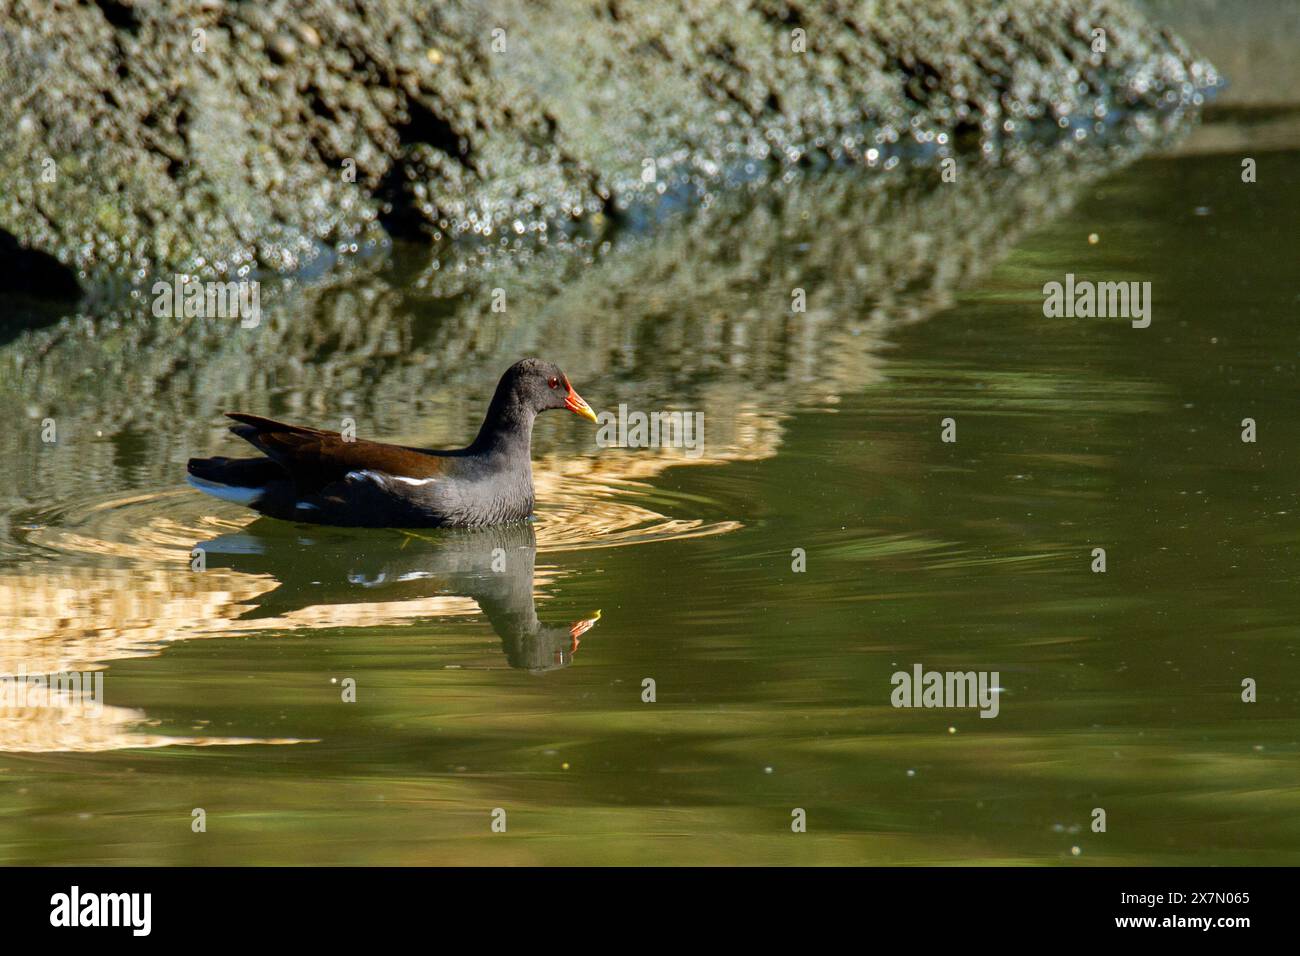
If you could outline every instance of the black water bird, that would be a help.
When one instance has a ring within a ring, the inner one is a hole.
[[[422,449],[346,438],[339,433],[283,423],[244,413],[227,413],[237,423],[230,430],[257,448],[266,457],[235,459],[222,457],[189,459],[189,483],[205,493],[242,504],[269,517],[321,524],[372,527],[479,527],[529,518],[535,502],[531,468],[531,437],[534,420],[541,411],[565,408],[595,423],[596,415],[557,365],[537,359],[525,359],[511,366],[501,378],[476,439],[465,448],[453,450]]]

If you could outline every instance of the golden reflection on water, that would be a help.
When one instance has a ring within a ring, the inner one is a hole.
[[[266,635],[305,630],[406,625],[433,618],[477,616],[481,604],[468,595],[439,593],[369,594],[359,586],[347,592],[358,599],[324,601],[253,616],[247,613],[282,583],[275,566],[260,574],[213,566],[199,573],[191,569],[192,549],[209,541],[241,534],[257,516],[182,488],[110,496],[52,511],[29,523],[24,542],[39,556],[19,569],[0,570],[0,674],[90,673],[112,661],[156,655],[170,643],[213,637]],[[773,454],[775,442],[755,442],[745,450],[731,449],[720,457],[690,459],[668,452],[649,454],[614,454],[598,459],[548,458],[534,465],[539,508],[535,523],[537,550],[553,553],[727,533],[740,527],[737,521],[669,517],[635,501],[651,490],[646,481],[670,466]],[[301,742],[294,740],[161,735],[140,730],[149,723],[143,710],[103,705],[93,717],[81,713],[75,701],[51,699],[46,706],[0,707],[0,750],[14,752],[93,751],[162,746]],[[376,551],[402,552],[413,536],[437,550],[437,537],[376,528],[363,534]],[[531,573],[533,596],[541,600],[563,569],[543,566]],[[296,547],[311,548],[309,538]]]
[[[157,748],[175,745],[204,746],[245,745],[253,744],[280,745],[310,742],[294,738],[263,738],[204,736],[182,736],[153,733],[140,729],[151,724],[143,710],[103,704],[95,714],[82,713],[82,704],[74,701],[51,701],[52,706],[0,707],[0,750],[11,753],[100,752],[132,748]]]

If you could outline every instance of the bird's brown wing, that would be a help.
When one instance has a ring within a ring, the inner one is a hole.
[[[345,440],[340,433],[283,423],[257,416],[240,413],[225,413],[239,424],[231,427],[232,432],[247,441],[283,467],[302,489],[317,489],[344,478],[349,472],[370,470],[390,475],[418,478],[436,477],[444,472],[445,461],[437,456],[390,444],[361,440]]]

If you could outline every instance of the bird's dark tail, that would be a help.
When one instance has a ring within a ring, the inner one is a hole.
[[[216,497],[244,504],[251,504],[265,492],[269,484],[288,477],[285,471],[279,464],[268,458],[234,459],[223,457],[193,458],[188,461],[189,483],[199,490]]]
[[[190,475],[203,480],[239,487],[261,487],[272,481],[285,478],[287,474],[282,467],[269,458],[234,459],[223,457],[193,458],[189,460],[187,468]]]

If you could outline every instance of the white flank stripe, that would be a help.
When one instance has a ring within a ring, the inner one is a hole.
[[[428,478],[420,479],[402,476],[382,474],[368,469],[348,472],[346,477],[355,480],[368,479],[381,486],[388,480],[399,481],[412,486],[422,486],[435,482],[437,478]]]

